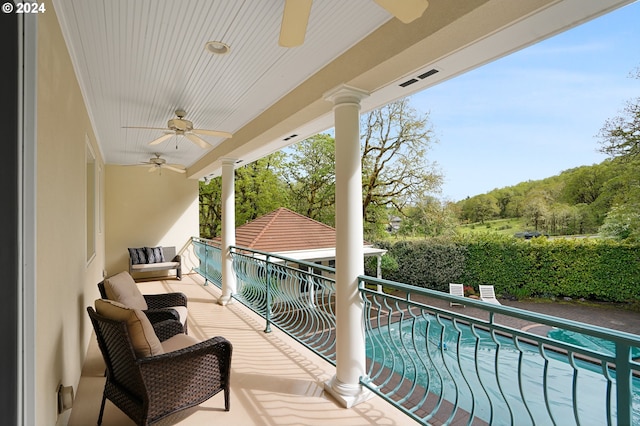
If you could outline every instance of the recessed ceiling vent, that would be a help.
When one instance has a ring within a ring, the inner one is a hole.
[[[406,81],[400,84],[401,87],[406,87],[419,81],[418,79],[413,78],[411,79]]]
[[[288,141],[298,136],[297,134],[293,134],[283,139],[284,141]]]
[[[424,79],[439,72],[440,71],[436,69],[432,69],[418,76],[419,79]]]
[[[432,69],[419,75],[415,78],[412,78],[404,82],[399,84],[400,87],[406,87],[426,78],[431,76],[439,72],[440,71],[436,69]]]

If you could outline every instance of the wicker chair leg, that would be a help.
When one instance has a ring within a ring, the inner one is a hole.
[[[100,426],[102,423],[103,414],[105,406],[106,398],[106,394],[103,393],[103,397],[102,399],[101,406],[97,423],[98,426]]]
[[[225,412],[230,410],[230,396],[229,387],[226,387],[224,390]]]

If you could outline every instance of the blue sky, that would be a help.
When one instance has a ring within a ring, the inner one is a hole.
[[[430,159],[436,162],[444,176],[441,198],[455,201],[524,181],[542,179],[574,167],[599,163],[607,157],[598,152],[598,133],[607,119],[618,115],[628,100],[640,96],[640,79],[631,78],[629,74],[640,66],[640,2],[636,2],[571,30],[412,96],[411,105],[420,112],[428,112],[438,141],[429,154]]]

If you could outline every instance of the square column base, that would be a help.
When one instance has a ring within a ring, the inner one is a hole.
[[[226,306],[226,305],[235,303],[235,300],[230,296],[220,296],[217,301],[218,304],[222,306]]]
[[[334,377],[324,383],[324,390],[334,397],[344,408],[350,408],[368,400],[372,398],[374,395],[369,389],[359,384],[354,386],[350,385],[341,384],[334,375]],[[348,393],[344,391],[348,389]]]

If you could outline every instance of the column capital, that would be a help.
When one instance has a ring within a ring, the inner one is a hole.
[[[323,97],[328,101],[332,102],[336,105],[346,103],[355,103],[359,104],[361,100],[369,96],[369,92],[348,85],[342,84],[331,90],[325,93]]]
[[[234,158],[223,158],[219,161],[221,161],[222,165],[234,165],[237,163],[238,159]]]

